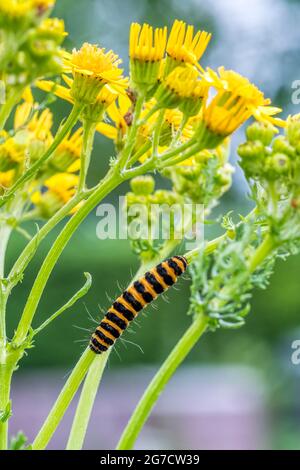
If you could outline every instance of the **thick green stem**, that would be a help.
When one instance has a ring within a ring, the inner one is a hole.
[[[250,272],[253,273],[257,268],[269,255],[276,247],[276,244],[270,234],[266,235],[263,241],[260,245],[256,250],[250,262],[249,267]]]
[[[78,211],[68,222],[62,230],[46,257],[35,280],[34,284],[30,293],[21,318],[12,342],[17,346],[21,345],[25,339],[31,326],[32,321],[44,290],[51,273],[56,264],[59,257],[75,231],[81,223],[94,207],[122,181],[116,173],[110,172],[106,177]]]
[[[60,422],[86,374],[87,371],[95,358],[95,355],[88,347],[74,368],[54,405],[42,427],[34,441],[32,446],[33,450],[42,450],[46,448],[51,438]]]
[[[43,156],[38,159],[14,184],[0,199],[0,208],[15,196],[17,191],[24,186],[24,184],[32,178],[46,161],[50,158],[53,153],[58,146],[75,125],[82,110],[82,106],[80,106],[75,104],[68,118],[65,123],[56,135],[52,143]]]
[[[81,163],[80,178],[78,188],[78,193],[85,189],[86,185],[86,180],[92,151],[93,145],[96,126],[96,123],[86,120],[85,119],[83,127],[83,139],[81,157]]]
[[[202,314],[193,322],[161,367],[150,383],[130,419],[117,446],[117,450],[127,450],[132,449],[137,437],[150,414],[152,409],[166,385],[176,370],[183,361],[205,331],[207,327],[208,319]]]
[[[69,215],[72,210],[83,200],[88,197],[88,193],[82,192],[75,196],[56,213],[54,215],[48,222],[44,224],[26,246],[13,266],[8,276],[11,282],[12,286],[17,283],[36,251],[41,242],[65,217]]]
[[[99,359],[92,365],[87,374],[76,411],[72,426],[71,432],[68,443],[67,448],[69,450],[73,449],[77,450],[82,448],[96,395],[108,357],[108,353],[105,357],[102,354]],[[158,257],[147,262],[142,263],[139,269],[131,281],[132,284],[137,279],[145,272],[170,254],[180,241],[177,240],[172,240],[166,243],[164,248]]]
[[[7,246],[11,232],[11,227],[4,223],[0,230],[0,356],[2,351],[6,346],[6,319],[5,321],[6,310],[7,294],[6,296],[7,287],[3,279],[5,275],[5,258]]]
[[[8,351],[6,348],[1,351],[0,362],[0,450],[6,450],[8,443],[8,422],[11,415],[10,390],[11,386],[11,379],[17,363],[20,358],[22,351]]]
[[[7,450],[8,432],[9,408],[10,392],[10,388],[13,369],[9,364],[5,363],[0,363],[0,450]],[[6,361],[6,357],[2,356],[1,360]],[[6,413],[8,413],[6,417]]]
[[[109,356],[109,350],[107,353],[96,356],[96,357],[88,371],[82,390],[76,411],[68,441],[66,449],[69,450],[80,450],[83,445],[86,433],[92,410],[101,379]]]

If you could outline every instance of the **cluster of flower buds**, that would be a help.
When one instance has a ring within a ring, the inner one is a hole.
[[[203,150],[180,165],[176,165],[165,170],[164,175],[169,177],[173,184],[173,191],[183,196],[186,201],[191,201],[196,203],[205,205],[206,212],[213,208],[220,197],[230,188],[232,181],[232,176],[234,169],[228,161],[229,155],[229,138],[213,150]]]
[[[150,176],[141,176],[133,179],[130,183],[132,191],[127,193],[125,206],[129,231],[128,232],[129,237],[133,251],[144,259],[150,259],[157,255],[161,247],[165,240],[163,239],[164,222],[166,222],[165,230],[168,230],[168,239],[173,239],[175,235],[175,228],[174,215],[184,202],[182,197],[174,191],[164,190],[155,190],[155,180]]]
[[[238,147],[238,151],[241,161],[240,163],[247,177],[258,180],[274,181],[289,190],[293,186],[299,184],[300,158],[300,120],[298,115],[287,119],[285,131],[284,135],[277,135],[277,129],[269,124],[256,122],[252,124],[247,128],[246,133],[247,141]]]
[[[267,219],[273,233],[280,242],[284,241],[289,242],[299,239],[300,221],[300,115],[287,117],[284,134],[277,136],[277,129],[264,123],[253,123],[246,130],[247,141],[237,149],[241,159],[240,164],[254,189],[253,196],[258,206]]]
[[[1,39],[0,52],[0,67],[1,79],[5,86],[6,92],[6,100],[11,100],[16,97],[19,98],[25,86],[30,85],[36,78],[62,72],[62,68],[61,45],[66,35],[63,20],[48,17],[56,0],[6,0],[0,3],[0,35]]]

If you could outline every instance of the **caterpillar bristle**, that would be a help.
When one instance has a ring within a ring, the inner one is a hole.
[[[167,291],[170,287],[174,285],[179,277],[186,271],[188,263],[185,257],[181,256],[173,256],[154,267],[141,278],[136,281],[115,300],[94,332],[91,338],[89,346],[91,350],[97,354],[101,354],[109,349],[128,327],[138,314],[143,309],[160,295]]]

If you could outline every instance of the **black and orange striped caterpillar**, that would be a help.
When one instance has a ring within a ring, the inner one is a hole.
[[[182,256],[175,256],[166,260],[147,272],[143,277],[136,281],[126,290],[116,300],[107,312],[105,316],[93,334],[89,345],[91,350],[97,354],[107,351],[111,347],[141,310],[176,282],[179,276],[185,272],[188,264],[186,258]]]

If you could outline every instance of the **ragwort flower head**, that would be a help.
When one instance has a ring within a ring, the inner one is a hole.
[[[71,91],[71,96],[75,101],[86,104],[94,104],[101,89],[105,84],[109,84],[112,88],[123,93],[128,83],[122,74],[123,70],[119,68],[121,61],[116,54],[111,51],[105,52],[105,49],[99,47],[88,43],[84,43],[80,50],[74,49],[72,53],[64,52],[64,58],[65,70],[73,75],[74,80]]]
[[[195,65],[197,68],[202,69],[199,63],[199,61],[203,55],[208,45],[211,38],[211,34],[204,31],[200,31],[194,32],[194,26],[188,25],[183,21],[175,20],[172,27],[168,40],[166,49],[167,55],[167,60],[165,74],[168,75],[177,65],[190,64]]]
[[[185,115],[190,116],[198,114],[204,100],[206,100],[208,94],[209,86],[204,80],[201,80],[197,71],[193,66],[187,66],[183,67],[177,67],[163,80],[156,93],[155,96],[160,106],[167,108],[174,108],[178,107]]]
[[[270,106],[271,100],[265,97],[262,91],[248,80],[247,78],[232,70],[227,70],[223,67],[218,67],[218,73],[209,68],[204,72],[203,77],[204,80],[218,90],[226,91],[244,99],[252,116],[259,121],[271,123],[271,124],[284,127],[286,123],[282,120],[272,116],[278,114],[282,109]]]
[[[167,37],[167,27],[153,29],[151,25],[145,24],[141,25],[137,23],[132,23],[130,30],[129,50],[130,62],[130,75],[132,88],[140,92],[148,92],[157,82],[159,76],[161,63],[165,53]]]

